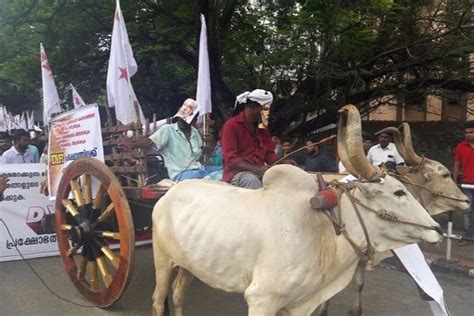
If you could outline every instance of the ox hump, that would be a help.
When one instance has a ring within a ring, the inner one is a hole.
[[[296,192],[306,191],[312,193],[316,192],[317,188],[317,183],[311,175],[299,168],[294,166],[285,164],[286,165],[277,165],[272,167],[266,171],[262,179],[264,188],[267,189],[275,189]]]

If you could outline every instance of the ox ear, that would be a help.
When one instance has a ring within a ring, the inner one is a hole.
[[[407,166],[397,165],[396,168],[397,173],[403,176],[407,174],[408,172],[409,174],[410,168]]]
[[[368,198],[372,198],[382,193],[383,193],[379,185],[372,185],[368,183],[356,183],[357,188],[361,191],[364,196]]]

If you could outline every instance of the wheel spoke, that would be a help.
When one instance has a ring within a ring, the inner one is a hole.
[[[106,192],[106,188],[102,185],[101,184],[98,190],[97,190],[95,199],[93,204],[93,208],[96,209],[100,209],[102,206],[103,201],[103,197]]]
[[[90,278],[89,282],[92,290],[94,290],[94,291],[98,289],[98,269],[97,262],[95,261],[89,261],[91,267],[90,272]]]
[[[79,280],[83,280],[85,277],[85,276],[87,269],[87,265],[88,261],[87,257],[83,256],[81,256],[81,257],[77,272],[77,277]]]
[[[102,279],[106,287],[109,287],[112,282],[112,277],[109,272],[107,265],[103,257],[97,257],[96,260],[98,267],[102,277]]]
[[[102,253],[110,260],[113,266],[117,269],[118,269],[119,263],[119,259],[107,245],[105,245],[101,247],[101,249]]]
[[[72,230],[72,225],[64,224],[63,225],[62,223],[61,228],[63,231],[68,231],[68,232]]]
[[[67,199],[63,199],[62,202],[62,204],[70,214],[74,217],[78,216],[79,214],[78,210],[75,208],[71,201]]]
[[[102,222],[105,222],[114,212],[114,207],[113,203],[110,203],[105,210],[99,217],[98,220]]]
[[[118,232],[106,231],[102,231],[104,232],[98,232],[100,237],[101,236],[107,238],[111,238],[115,240],[120,240],[120,233]]]
[[[66,253],[67,256],[70,257],[76,254],[79,249],[81,246],[81,244],[77,243],[77,244],[70,248]]]
[[[83,187],[84,199],[84,203],[87,204],[91,204],[92,202],[92,192],[91,181],[91,177],[89,174],[85,174],[81,176],[81,180]]]
[[[84,204],[82,196],[78,182],[76,179],[71,179],[70,182],[71,190],[74,196],[76,203],[79,207],[83,205]]]

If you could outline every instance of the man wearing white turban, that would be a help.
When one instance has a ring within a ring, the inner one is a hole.
[[[277,159],[274,150],[274,145],[267,129],[257,127],[261,118],[261,111],[264,106],[270,106],[273,100],[271,92],[260,89],[256,89],[251,92],[245,92],[237,96],[234,111],[234,116],[225,123],[222,132],[222,145],[224,165],[224,180],[234,185],[252,189],[256,189],[262,186],[261,179],[264,173]]]

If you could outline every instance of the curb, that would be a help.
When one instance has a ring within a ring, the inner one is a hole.
[[[474,277],[474,269],[463,266],[457,264],[457,262],[453,260],[449,261],[445,259],[440,259],[429,262],[428,260],[429,267],[430,266],[433,270],[437,271],[448,272],[466,276],[469,277]]]
[[[429,266],[433,271],[437,271],[449,273],[454,273],[463,276],[467,277],[474,278],[474,268],[467,267],[457,264],[458,262],[454,260],[448,261],[445,259],[440,259],[434,260],[426,259]],[[380,265],[382,267],[398,271],[395,257],[391,257],[384,260]]]

